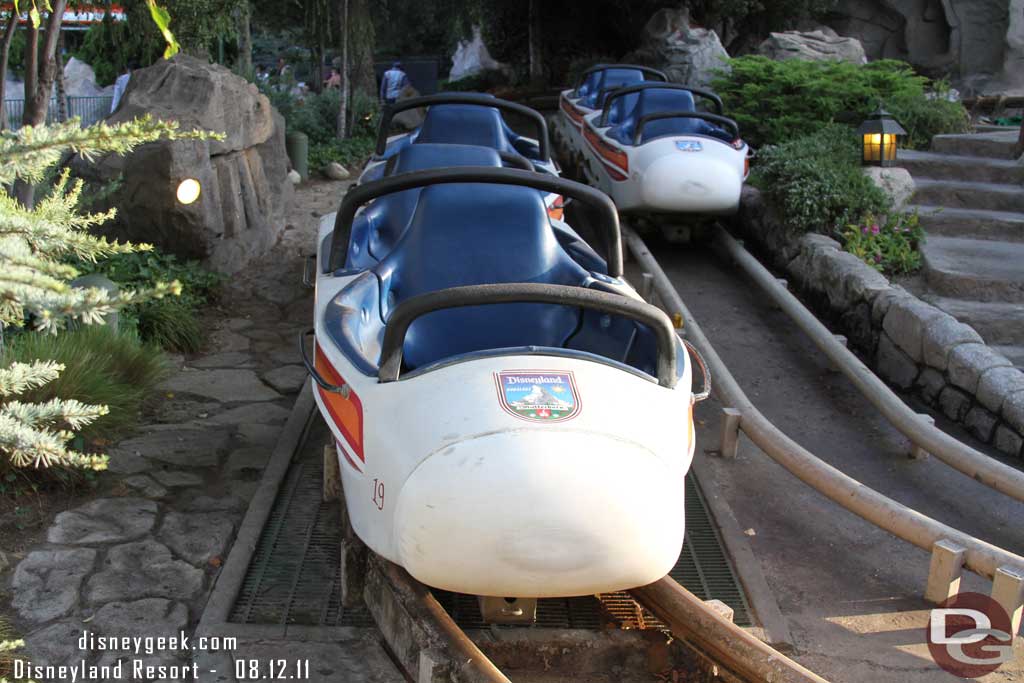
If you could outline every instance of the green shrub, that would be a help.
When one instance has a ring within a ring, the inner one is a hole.
[[[881,272],[889,274],[903,274],[912,273],[921,267],[921,255],[918,248],[924,241],[925,237],[916,212],[908,214],[888,212],[879,215],[867,214],[859,223],[848,225],[843,234],[843,241],[845,249],[862,259],[866,263]]]
[[[59,376],[42,386],[24,392],[18,397],[21,401],[42,403],[55,398],[72,399],[91,405],[106,405],[110,411],[79,431],[82,436],[88,438],[102,437],[108,439],[136,424],[141,403],[153,392],[155,386],[167,373],[166,361],[159,348],[141,342],[137,335],[114,331],[103,325],[89,325],[58,335],[36,332],[25,332],[12,337],[2,352],[2,365],[14,362],[30,363],[37,360],[54,361],[65,366]]]
[[[755,146],[779,143],[812,133],[832,122],[859,124],[881,103],[903,124],[910,134],[907,144],[916,147],[926,146],[934,134],[964,131],[967,124],[966,113],[961,105],[941,97],[947,89],[944,84],[936,84],[938,97],[930,100],[926,94],[928,80],[915,74],[908,64],[893,60],[881,60],[861,66],[838,61],[772,60],[762,56],[747,56],[730,60],[731,72],[717,77],[711,85],[724,99],[727,115],[737,120],[745,139]]]
[[[330,162],[336,162],[348,167],[359,166],[373,153],[376,140],[372,137],[363,136],[340,140],[335,138],[325,143],[311,145],[309,152],[309,168],[320,171]]]
[[[223,276],[206,270],[196,261],[181,262],[174,255],[153,251],[118,255],[97,263],[84,262],[74,264],[81,273],[97,272],[104,275],[124,289],[136,289],[150,287],[155,282],[178,280],[181,285],[181,296],[173,298],[156,299],[123,308],[121,315],[121,329],[128,331],[136,331],[143,341],[154,343],[168,351],[189,353],[199,351],[204,338],[203,329],[197,317],[202,307],[216,298]]]
[[[760,152],[752,182],[763,189],[781,213],[788,227],[798,233],[815,231],[838,236],[848,224],[858,222],[866,213],[879,213],[888,207],[889,199],[861,170],[859,142],[849,127],[832,123],[813,133],[782,144],[765,147]]]
[[[471,91],[476,92],[484,92],[497,87],[509,85],[511,81],[504,72],[499,70],[487,70],[456,80],[445,80],[440,83],[440,90],[444,91],[457,92]]]

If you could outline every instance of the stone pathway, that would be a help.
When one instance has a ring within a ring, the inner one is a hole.
[[[45,544],[29,552],[14,570],[9,586],[15,618],[14,628],[26,641],[24,657],[36,665],[113,665],[116,661],[136,659],[152,666],[189,666],[193,652],[164,646],[135,656],[122,650],[104,651],[94,642],[79,643],[84,630],[98,636],[173,637],[194,628],[294,399],[307,378],[296,349],[297,336],[312,323],[312,292],[301,285],[302,256],[314,242],[315,216],[336,209],[346,183],[320,184],[297,194],[299,214],[272,255],[232,280],[218,309],[208,317],[212,328],[207,353],[192,359],[176,358],[177,371],[161,385],[162,399],[150,424],[111,450],[109,473],[103,476],[96,500],[58,514],[47,532]],[[150,680],[134,677],[128,664],[122,677],[101,675],[97,680]],[[164,680],[193,680],[190,670],[172,671]]]
[[[924,261],[925,299],[977,330],[985,341],[1020,367],[1024,366],[1024,251],[1024,168],[1013,156],[1019,133],[1015,130],[961,135],[939,135],[933,140],[931,152],[901,151],[901,163],[913,174],[917,188],[914,196],[928,239],[922,250]]]

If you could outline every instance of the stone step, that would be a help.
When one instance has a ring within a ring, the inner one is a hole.
[[[1015,160],[946,154],[909,150],[899,150],[898,162],[911,173],[915,180],[926,179],[957,180],[996,183],[1024,183],[1024,165],[1018,164]]]
[[[1016,129],[1007,131],[979,133],[937,135],[933,137],[931,148],[935,152],[947,154],[988,157],[1002,159],[1011,159],[1016,158],[1014,153],[1019,133]]]
[[[1024,303],[1024,244],[954,237],[930,236],[921,248],[924,264],[924,275],[931,290],[940,296],[977,301]]]
[[[926,293],[923,298],[945,312],[974,328],[988,344],[1002,346],[1016,346],[1024,344],[1024,305],[1017,303],[1002,303],[974,301],[948,298]]]
[[[904,211],[918,211],[921,226],[931,235],[957,237],[966,237],[984,240],[998,240],[1012,242],[1024,242],[1024,213],[955,208],[948,208],[932,205],[908,205]]]
[[[1019,136],[1020,131],[1019,127],[1011,126],[1002,126],[994,124],[976,124],[974,127],[974,131],[978,133],[989,133],[993,132],[1008,133]]]
[[[916,179],[913,201],[918,204],[927,204],[955,208],[965,208],[997,211],[1024,212],[1024,189],[1018,184],[1007,184],[946,180]]]

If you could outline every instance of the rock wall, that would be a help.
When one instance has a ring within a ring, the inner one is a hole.
[[[859,39],[870,59],[895,58],[907,61],[923,72],[934,77],[948,77],[965,92],[1024,92],[1024,75],[1019,68],[1024,60],[1024,0],[841,0],[828,18],[828,23],[841,34]]]
[[[967,428],[972,435],[1009,455],[1024,458],[1024,374],[999,354],[987,347],[975,330],[895,285],[855,256],[842,250],[836,241],[818,234],[792,237],[756,188],[744,188],[736,224],[746,239],[763,247],[820,315],[833,323],[831,328],[846,335],[851,344],[882,378],[901,390],[915,392],[928,404]]]
[[[283,216],[294,190],[286,179],[288,164],[284,140],[284,120],[254,86],[223,67],[181,55],[134,72],[121,104],[108,122],[127,121],[148,113],[163,119],[178,121],[183,129],[199,129],[225,133],[225,140],[193,141],[162,141],[146,145],[126,157],[110,155],[94,166],[77,161],[74,168],[82,176],[108,180],[121,177],[120,186],[108,201],[119,210],[117,220],[104,230],[113,237],[151,243],[182,257],[203,260],[208,266],[230,275],[271,249],[284,229]],[[191,205],[180,205],[175,195],[178,184],[185,178],[196,178],[203,188],[199,199]]]

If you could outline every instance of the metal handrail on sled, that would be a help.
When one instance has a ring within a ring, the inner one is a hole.
[[[722,116],[724,103],[718,95],[710,91],[685,85],[672,83],[642,83],[615,88],[604,101],[601,115],[597,126],[603,127],[608,125],[607,121],[610,111],[611,102],[626,95],[653,89],[686,91],[703,98],[710,100],[715,106],[715,114]]]
[[[343,267],[345,257],[348,251],[352,224],[356,213],[361,206],[381,196],[410,189],[440,184],[467,183],[501,184],[526,187],[566,196],[594,208],[594,221],[608,250],[605,255],[609,277],[620,278],[623,272],[623,251],[618,214],[614,204],[609,197],[595,188],[548,174],[514,169],[486,167],[454,167],[410,172],[387,177],[380,180],[353,187],[345,196],[336,217],[325,272],[333,272]]]
[[[739,137],[739,128],[736,122],[726,117],[702,112],[672,111],[654,113],[641,117],[637,123],[633,141],[633,145],[640,145],[642,141],[642,133],[648,123],[659,120],[681,118],[694,118],[709,121],[729,129],[735,142]],[[670,133],[659,137],[678,136],[678,133]],[[723,140],[719,141],[729,144]]]
[[[449,104],[474,105],[495,108],[499,110],[515,113],[530,119],[536,128],[540,160],[545,161],[550,159],[550,147],[546,119],[536,110],[517,103],[478,93],[447,93],[406,99],[386,106],[382,113],[375,152],[379,158],[386,151],[388,135],[393,117],[400,112],[418,108]]]
[[[651,329],[657,340],[657,377],[659,385],[672,389],[677,383],[677,351],[675,330],[669,318],[662,310],[644,302],[623,296],[580,287],[533,283],[499,283],[456,287],[425,293],[406,300],[396,306],[389,317],[383,338],[378,378],[381,383],[397,381],[400,373],[406,333],[413,322],[423,315],[440,310],[471,306],[510,303],[544,303],[578,307],[620,315],[641,323]]]

